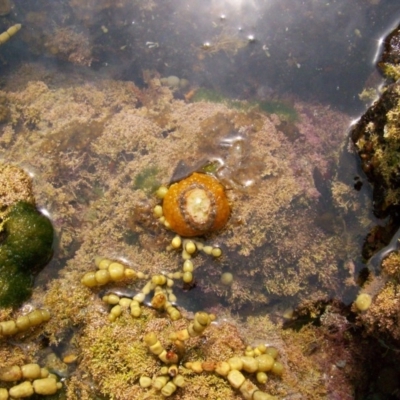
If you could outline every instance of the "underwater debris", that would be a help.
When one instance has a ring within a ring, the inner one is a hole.
[[[216,53],[223,52],[228,56],[234,56],[240,49],[244,48],[247,44],[251,42],[250,38],[247,40],[239,35],[238,29],[234,29],[224,26],[222,30],[209,41],[204,42],[200,47],[202,53],[198,54],[198,59],[202,60],[203,56],[199,54],[207,54],[211,56],[215,55]]]

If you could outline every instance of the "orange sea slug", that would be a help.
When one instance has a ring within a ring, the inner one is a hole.
[[[163,212],[165,219],[171,230],[185,237],[199,236],[219,230],[224,227],[228,220],[230,215],[230,206],[223,187],[216,178],[202,173],[193,173],[193,174],[177,183],[171,185],[163,200]]]

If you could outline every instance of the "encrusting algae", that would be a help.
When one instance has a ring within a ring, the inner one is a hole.
[[[31,351],[23,357],[11,343],[0,342],[0,354],[9,366],[35,361],[45,350],[39,337],[46,337],[60,360],[66,377],[63,387],[67,399],[88,399],[99,396],[127,399],[163,398],[162,391],[177,399],[265,399],[267,395],[281,398],[296,393],[311,393],[324,385],[323,374],[312,370],[320,378],[298,379],[305,365],[312,369],[306,356],[294,352],[300,361],[292,360],[281,334],[284,310],[353,291],[353,284],[341,284],[353,273],[344,267],[356,254],[353,235],[364,225],[366,218],[346,220],[347,214],[364,211],[363,203],[345,195],[352,183],[345,182],[331,166],[339,157],[336,150],[344,138],[346,118],[326,107],[313,106],[315,112],[309,113],[309,105],[295,102],[298,139],[288,137],[281,129],[280,116],[257,109],[243,110],[204,101],[193,103],[175,99],[170,88],[163,86],[156,74],[145,72],[146,88],[141,90],[132,83],[94,78],[91,83],[81,84],[78,76],[67,76],[76,83],[49,87],[48,72],[33,64],[27,65],[5,80],[4,92],[9,110],[9,120],[3,124],[0,145],[3,156],[39,172],[35,199],[50,210],[57,233],[58,250],[51,269],[45,269],[39,276],[30,303],[51,313],[51,319],[28,333],[20,333],[20,341],[32,343]],[[173,223],[178,207],[191,207],[190,198],[199,194],[203,204],[189,225],[199,221],[203,231],[181,231]],[[193,327],[200,309],[218,319],[206,325],[200,336],[191,336],[177,344],[174,333],[201,329]],[[168,193],[191,176],[199,177],[201,188],[184,189],[186,200],[180,200],[168,209]],[[264,347],[278,349],[279,356],[275,370],[256,366],[263,358]],[[263,309],[264,317],[235,321],[231,314],[246,309]],[[321,176],[329,175],[338,189],[315,184],[316,168]],[[17,320],[21,311],[8,309],[0,315],[1,320]],[[229,360],[237,357],[247,366],[231,368]],[[211,198],[204,180],[211,180],[212,194],[216,189],[219,197]],[[159,344],[162,353],[154,354],[144,338],[154,345]],[[152,386],[157,377],[164,377],[165,386]],[[331,194],[328,201],[319,200],[324,189]],[[229,284],[221,283],[221,277],[228,274],[233,277]],[[169,357],[180,362],[166,364]],[[222,219],[214,226],[214,216]],[[264,314],[276,316],[272,322]]]

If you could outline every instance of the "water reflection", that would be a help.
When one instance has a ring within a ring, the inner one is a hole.
[[[66,380],[70,393],[83,393],[89,398],[100,393],[121,398],[147,393],[137,382],[144,370],[159,373],[158,359],[150,357],[141,340],[147,330],[155,330],[167,340],[171,323],[163,313],[144,307],[144,320],[134,320],[128,313],[110,324],[108,306],[101,301],[103,289],[89,290],[79,283],[83,273],[91,269],[97,254],[133,267],[149,280],[156,274],[171,274],[179,307],[184,311],[212,310],[221,316],[221,326],[213,325],[207,340],[202,341],[201,354],[219,360],[219,346],[235,356],[246,346],[269,342],[281,348],[288,370],[282,381],[272,377],[266,388],[285,397],[317,393],[343,399],[353,392],[353,380],[360,379],[359,369],[369,354],[353,344],[359,339],[351,304],[357,295],[364,266],[360,250],[366,234],[377,221],[372,214],[371,193],[347,138],[347,130],[364,107],[358,96],[364,86],[379,92],[380,76],[373,73],[372,61],[381,46],[379,39],[396,17],[400,6],[391,1],[319,1],[185,2],[181,1],[115,2],[46,1],[28,2],[15,0],[12,10],[0,20],[3,31],[17,22],[23,26],[3,47],[3,93],[0,100],[5,111],[0,136],[1,153],[6,161],[24,165],[41,178],[37,190],[38,204],[49,205],[59,238],[57,257],[37,281],[32,304],[46,305],[54,313],[50,323],[30,337],[40,349],[42,335],[51,340],[55,356],[78,352],[78,362],[68,369],[78,381]],[[226,230],[198,239],[199,245],[222,248],[222,257],[210,259],[200,252],[193,256],[195,281],[190,289],[181,282],[182,255],[170,247],[173,234],[154,217],[155,189],[198,170],[216,175],[225,185],[232,204],[232,216]],[[191,376],[191,386],[179,391],[184,399],[200,392],[211,398],[213,388],[225,388],[231,397],[236,394],[224,381],[210,384],[200,375]],[[122,281],[110,289],[123,297],[132,297],[142,290],[138,283]],[[120,365],[129,378],[122,382],[113,365]],[[4,343],[5,353],[15,362],[12,343]],[[241,335],[225,321],[235,321],[234,327],[243,322]],[[130,348],[139,351],[125,359]],[[214,397],[226,398],[220,391]]]
[[[393,1],[383,0],[378,2],[358,1],[305,1],[294,3],[290,1],[215,2],[149,2],[146,6],[121,0],[116,8],[106,1],[85,5],[75,1],[44,3],[40,1],[28,4],[16,0],[12,12],[2,19],[4,30],[13,22],[22,23],[25,29],[18,33],[21,45],[18,52],[9,52],[6,57],[44,56],[79,65],[91,65],[105,73],[128,80],[139,81],[144,68],[155,69],[164,76],[175,75],[185,78],[196,84],[222,90],[228,95],[241,98],[254,96],[260,83],[278,92],[289,91],[308,98],[326,101],[344,109],[361,110],[357,95],[374,67],[370,63],[376,54],[378,41],[394,23],[398,6]]]

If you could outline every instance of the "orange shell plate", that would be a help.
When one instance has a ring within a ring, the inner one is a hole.
[[[223,187],[216,178],[205,174],[198,173],[194,173],[188,177],[171,185],[163,201],[163,213],[166,220],[169,223],[171,230],[184,237],[198,236],[217,231],[225,226],[230,216],[230,206]],[[189,223],[185,217],[187,210],[183,209],[185,207],[182,198],[185,194],[193,188],[204,189],[211,197],[213,220],[211,225],[205,228],[201,226],[197,227]]]

